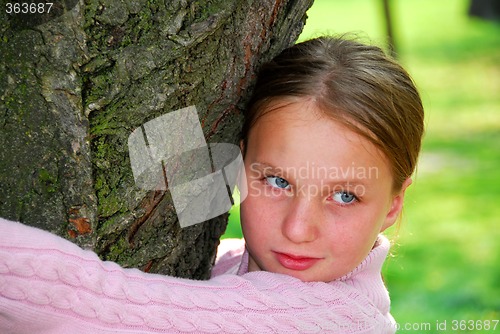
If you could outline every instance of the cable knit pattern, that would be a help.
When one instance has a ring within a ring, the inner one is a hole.
[[[95,253],[83,250],[70,242],[44,231],[17,223],[0,219],[0,334],[41,333],[256,333],[394,333],[394,327],[389,312],[389,299],[380,277],[380,269],[388,250],[388,241],[382,237],[380,244],[354,272],[334,282],[304,282],[289,276],[263,272],[242,273],[245,263],[244,245],[234,240],[222,243],[221,249],[229,246],[233,248],[219,255],[211,280],[197,281],[144,273],[136,269],[125,269],[114,263],[101,261]]]

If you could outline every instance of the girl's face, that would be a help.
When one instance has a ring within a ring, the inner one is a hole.
[[[335,121],[324,116],[311,99],[290,99],[278,101],[271,106],[278,108],[262,116],[250,131],[245,154],[245,167],[248,184],[248,195],[241,205],[241,215],[242,227],[250,257],[249,271],[261,270],[290,275],[305,281],[331,281],[348,273],[360,264],[374,246],[378,234],[394,223],[401,210],[405,189],[412,180],[407,179],[401,191],[395,193],[392,186],[393,180],[388,163],[380,151],[369,141]]]

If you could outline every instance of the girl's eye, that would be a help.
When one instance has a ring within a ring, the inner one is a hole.
[[[341,192],[336,192],[333,196],[333,200],[334,200],[340,204],[350,204],[356,201],[357,199],[355,195],[351,193],[344,191],[339,191]]]
[[[289,189],[290,187],[290,186],[289,182],[282,178],[273,176],[268,176],[270,177],[266,177],[266,180],[272,187],[282,189]]]

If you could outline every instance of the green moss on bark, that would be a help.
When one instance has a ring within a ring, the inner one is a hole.
[[[0,147],[7,147],[0,154],[0,214],[34,224],[65,236],[69,233],[79,245],[91,247],[104,259],[117,261],[121,264],[184,277],[207,278],[217,242],[225,227],[227,216],[222,216],[185,229],[180,229],[169,192],[140,190],[135,186],[128,156],[127,140],[132,131],[146,122],[166,113],[191,105],[197,106],[207,142],[236,142],[241,124],[241,112],[256,68],[263,59],[268,59],[295,40],[309,0],[268,2],[227,0],[173,1],[131,0],[116,5],[113,0],[88,0],[78,3],[76,9],[34,30],[12,32],[0,22],[0,51],[7,65],[0,65],[0,128]],[[288,15],[298,18],[295,23],[288,19]],[[14,178],[7,178],[13,169]]]

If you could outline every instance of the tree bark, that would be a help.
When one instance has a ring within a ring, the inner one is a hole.
[[[146,191],[135,187],[126,140],[133,130],[155,117],[191,105],[196,105],[207,142],[237,143],[242,120],[242,111],[251,89],[256,68],[295,41],[302,29],[311,0],[229,0],[169,1],[67,0],[54,3],[53,13],[7,14],[4,5],[0,14],[0,216],[19,221],[56,233],[98,253],[101,258],[147,271],[200,279],[208,277],[219,239],[227,223],[227,214],[184,229],[179,226],[169,191]]]

